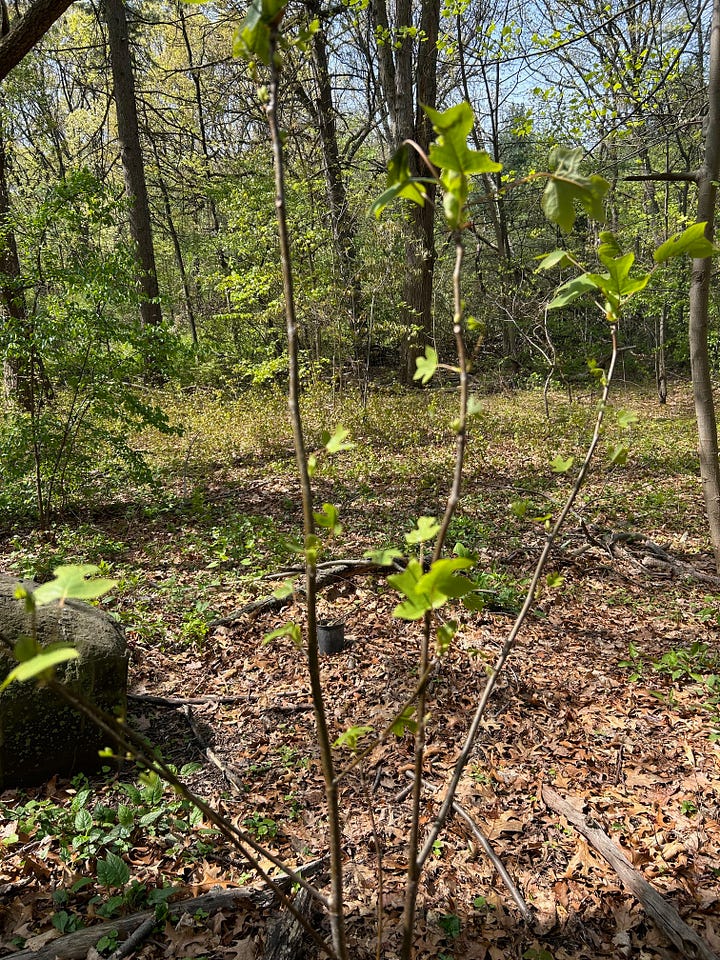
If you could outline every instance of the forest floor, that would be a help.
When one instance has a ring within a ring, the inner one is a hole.
[[[707,544],[689,395],[679,387],[663,409],[642,393],[626,390],[617,400],[600,453],[550,564],[557,585],[543,587],[487,712],[457,799],[489,840],[534,915],[528,926],[464,820],[452,819],[435,847],[420,887],[417,957],[547,960],[680,957],[606,863],[566,820],[542,803],[542,787],[551,786],[605,832],[716,953],[720,952],[720,592]],[[184,436],[139,440],[159,471],[160,486],[142,497],[67,515],[47,533],[17,523],[7,528],[0,552],[0,571],[46,579],[58,563],[96,562],[120,583],[102,605],[125,623],[131,660],[129,723],[152,740],[203,797],[289,862],[300,866],[326,854],[324,798],[304,656],[287,637],[264,644],[263,636],[290,619],[303,624],[302,603],[255,615],[232,613],[277,586],[295,559],[287,542],[299,532],[300,510],[289,434],[280,396],[194,397],[165,398]],[[54,939],[103,923],[102,955],[113,952],[117,921],[173,894],[178,900],[255,881],[247,865],[182,799],[126,768],[0,794],[0,957],[20,949],[52,951]],[[554,395],[547,419],[538,393],[484,397],[469,450],[464,497],[450,534],[479,558],[474,574],[488,601],[483,612],[451,611],[460,628],[432,681],[422,826],[430,824],[487,674],[520,606],[545,535],[540,517],[556,513],[574,474],[555,474],[549,465],[556,455],[581,457],[595,414],[595,396],[573,403]],[[452,463],[451,394],[440,390],[412,394],[376,391],[364,412],[354,395],[307,399],[308,444],[319,451],[321,430],[342,422],[358,445],[319,465],[316,500],[337,504],[345,530],[326,547],[325,559],[358,559],[370,548],[399,546],[419,516],[440,513]],[[376,956],[379,846],[382,865],[381,957],[398,956],[413,744],[408,734],[387,740],[341,781],[348,923],[354,960]],[[397,597],[382,575],[350,572],[320,593],[320,617],[344,621],[350,648],[321,661],[332,737],[358,724],[380,731],[412,693],[417,677],[419,625],[392,617]],[[261,960],[269,909],[243,907],[194,912],[157,926],[135,956]],[[608,462],[618,442],[629,447],[625,465]],[[636,423],[615,415],[621,407],[637,415]],[[336,749],[341,768],[352,755]]]

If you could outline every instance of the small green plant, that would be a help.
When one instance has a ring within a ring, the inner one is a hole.
[[[553,954],[548,950],[544,948],[531,948],[523,953],[523,960],[554,960]]]
[[[96,944],[95,948],[99,954],[109,954],[115,951],[118,945],[119,932],[116,930],[110,930],[101,937]]]
[[[442,914],[438,919],[438,924],[449,939],[455,939],[460,936],[461,928],[461,922],[459,917],[455,913]]]
[[[263,838],[268,839],[274,838],[277,834],[278,829],[277,824],[274,820],[259,813],[254,813],[242,822],[246,829],[259,839]]]

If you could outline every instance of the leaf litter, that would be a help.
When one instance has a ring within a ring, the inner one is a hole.
[[[670,958],[672,950],[600,855],[539,799],[544,782],[585,810],[716,951],[720,946],[720,746],[711,737],[718,724],[712,693],[701,681],[652,668],[671,651],[701,645],[718,653],[717,616],[708,613],[708,588],[610,558],[597,543],[580,556],[561,555],[562,586],[540,597],[490,705],[458,798],[488,838],[537,918],[534,931],[524,927],[503,885],[461,819],[450,821],[428,864],[422,885],[416,943],[418,957]],[[178,765],[198,763],[189,784],[294,865],[324,854],[325,811],[308,684],[302,655],[286,637],[264,646],[262,637],[286,618],[303,623],[302,606],[221,626],[192,646],[175,641],[180,617],[144,585],[134,592],[167,626],[161,642],[128,628],[132,660],[130,722],[159,744],[165,758]],[[413,742],[407,734],[376,747],[364,767],[341,780],[348,922],[355,957],[374,956],[378,839],[383,863],[383,958],[397,956],[409,804],[403,797],[412,768]],[[86,926],[100,921],[106,893],[95,884],[97,853],[78,851],[36,825],[18,834],[28,800],[68,809],[79,788],[59,779],[33,791],[7,791],[1,798],[0,951],[9,953],[22,943],[35,949],[58,936],[59,891],[72,891],[64,912]],[[381,580],[351,576],[322,593],[320,613],[344,621],[350,649],[322,661],[332,736],[361,723],[380,729],[413,691],[418,627],[390,616],[398,598]],[[511,622],[507,609],[460,615],[459,633],[431,683],[423,826],[429,826],[488,669]],[[201,823],[138,835],[125,855],[133,879],[150,890],[171,883],[182,897],[252,881],[244,861]],[[180,917],[140,948],[138,957],[260,957],[267,910],[229,910],[211,916]],[[152,553],[148,546],[168,533],[169,519],[150,523],[145,543],[124,529],[129,561],[210,597],[215,610],[238,606],[232,571],[209,582],[195,576],[204,554]],[[357,557],[376,542],[385,511],[374,522],[360,502],[349,500],[344,511],[343,554]],[[508,535],[481,550],[483,562],[523,580],[534,550],[532,534],[518,553]],[[239,792],[210,763],[177,706],[142,700],[142,696],[206,699],[191,706],[205,742],[244,785]],[[430,514],[426,500],[407,503],[407,486],[385,478],[377,493],[398,515]],[[118,779],[111,775],[91,781],[98,804],[117,804]],[[668,545],[673,531],[642,530]],[[586,494],[586,502],[601,501],[600,486]],[[267,510],[252,485],[253,509]],[[686,538],[687,559],[700,562]],[[132,768],[118,777],[133,782]]]

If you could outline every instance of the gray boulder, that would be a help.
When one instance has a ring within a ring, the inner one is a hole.
[[[0,695],[0,789],[37,784],[57,775],[68,775],[82,770],[90,771],[100,766],[99,749],[109,745],[110,739],[88,717],[71,707],[51,691],[34,683],[13,681]],[[101,610],[84,603],[67,600],[61,607],[56,601],[37,609],[38,640],[42,643],[66,641],[77,648],[80,657],[56,667],[56,677],[107,713],[125,715],[128,660],[123,630]],[[17,664],[11,651],[20,636],[30,634],[30,621],[22,602],[13,597],[19,581],[0,574],[0,683]],[[31,590],[34,584],[23,581],[23,586]]]

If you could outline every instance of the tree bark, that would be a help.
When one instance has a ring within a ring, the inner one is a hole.
[[[325,30],[324,25],[312,37],[312,60],[317,93],[317,102],[315,112],[323,157],[324,173],[334,244],[345,294],[349,302],[349,318],[355,359],[359,361],[363,357],[366,346],[367,328],[362,316],[361,287],[357,270],[356,225],[349,209],[345,182],[338,143]],[[313,0],[307,7],[313,17],[321,17],[320,3]]]
[[[0,82],[18,64],[68,8],[73,0],[34,0],[26,13],[14,22],[0,40]]]
[[[720,573],[720,461],[718,447],[718,434],[708,347],[709,294],[712,265],[711,258],[693,260],[689,302],[689,341],[694,400],[698,430],[700,470],[710,535],[717,568]],[[713,240],[717,193],[717,182],[720,175],[720,0],[713,0],[709,60],[708,97],[709,108],[706,131],[704,161],[698,173],[698,193],[697,222],[707,222],[706,237]]]
[[[104,14],[107,27],[113,78],[116,113],[126,191],[130,201],[129,222],[138,268],[138,285],[142,294],[140,307],[143,323],[150,326],[159,326],[162,320],[144,164],[140,143],[134,77],[130,50],[128,26],[124,0],[104,0]]]
[[[413,55],[413,31],[415,27],[412,0],[396,0],[394,22],[391,26],[385,0],[373,0],[370,7],[374,27],[378,36],[379,75],[394,140],[393,150],[411,138],[426,152],[432,137],[432,126],[425,116],[421,105],[437,107],[437,47],[440,12],[440,0],[422,0],[419,13],[419,41],[416,64]],[[433,330],[432,296],[436,253],[434,245],[435,186],[428,185],[425,207],[414,206],[408,213],[408,236],[406,244],[406,267],[404,289],[403,323],[406,333],[401,350],[400,379],[411,385],[416,368],[416,359],[431,341]],[[427,170],[414,149],[409,152],[410,168],[414,175],[427,175]]]
[[[0,318],[7,329],[15,328],[13,338],[19,341],[29,338],[30,334],[25,297],[21,284],[21,270],[14,230],[10,218],[10,197],[7,179],[7,168],[8,160],[4,132],[0,121],[0,274],[2,278],[0,285]],[[3,361],[3,389],[6,399],[13,399],[26,413],[34,410],[30,378],[31,364],[29,360],[30,348],[26,347],[21,355],[6,356]]]

